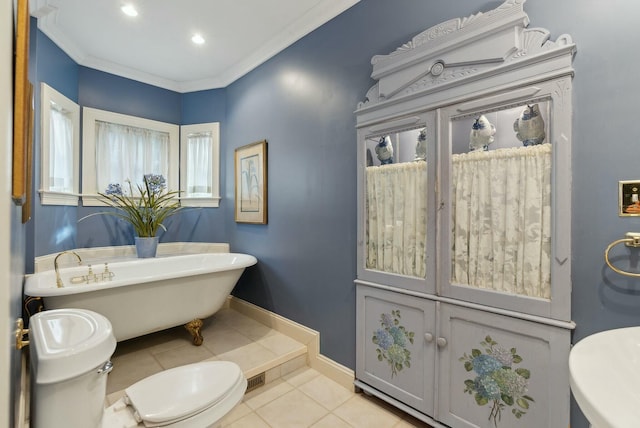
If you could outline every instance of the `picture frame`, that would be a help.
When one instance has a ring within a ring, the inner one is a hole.
[[[26,223],[31,219],[32,205],[33,168],[33,153],[34,137],[33,139],[35,109],[34,92],[33,84],[28,81],[28,98],[29,102],[27,126],[26,137],[26,160],[25,197],[22,206],[22,224]]]
[[[18,0],[16,10],[15,43],[14,96],[13,152],[12,179],[12,198],[17,205],[22,205],[26,199],[27,177],[27,148],[29,143],[28,139],[32,134],[29,129],[32,120],[31,115],[32,103],[29,89],[28,72],[29,32],[29,7],[28,0]]]
[[[235,222],[240,223],[267,224],[267,141],[263,140],[240,147],[235,150],[234,165],[235,163]]]

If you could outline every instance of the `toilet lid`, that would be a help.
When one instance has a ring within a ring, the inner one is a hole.
[[[125,394],[131,406],[135,409],[137,418],[148,426],[160,425],[164,423],[179,421],[214,405],[225,397],[243,378],[242,371],[237,364],[227,361],[210,361],[181,366],[158,373],[140,381],[125,390]]]

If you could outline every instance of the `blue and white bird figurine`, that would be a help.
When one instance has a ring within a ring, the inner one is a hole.
[[[380,138],[378,143],[375,147],[376,154],[382,165],[388,164],[392,164],[394,162],[393,155],[394,152],[390,137],[388,136],[384,136]]]
[[[470,132],[469,151],[488,151],[488,146],[494,142],[494,136],[496,132],[495,126],[489,122],[489,121],[484,115],[480,115],[475,121]]]
[[[423,128],[419,133],[416,146],[415,153],[414,161],[422,161],[426,160],[427,148],[427,135],[426,137],[427,128]]]
[[[537,145],[542,144],[545,138],[545,125],[537,103],[532,105],[528,105],[522,112],[519,118],[514,123],[514,131],[516,132],[516,136],[523,144],[525,146]]]

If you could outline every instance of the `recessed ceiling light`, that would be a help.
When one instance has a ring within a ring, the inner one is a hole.
[[[126,4],[121,7],[122,12],[129,16],[134,17],[138,15],[138,13],[134,6],[131,4]]]
[[[197,33],[193,35],[191,39],[193,43],[198,44],[204,44],[205,40],[200,34]]]

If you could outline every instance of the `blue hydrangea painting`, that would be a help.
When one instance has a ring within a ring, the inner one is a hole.
[[[522,357],[517,354],[516,348],[506,349],[502,347],[488,335],[480,344],[484,347],[484,353],[478,349],[472,349],[471,355],[465,354],[458,360],[464,363],[464,367],[467,372],[473,371],[477,376],[473,379],[466,379],[464,392],[474,396],[476,403],[480,406],[491,405],[489,420],[493,422],[496,428],[502,416],[502,412],[507,406],[512,407],[511,412],[518,419],[525,415],[534,399],[527,395],[529,381],[531,374],[528,369],[514,366],[522,362]]]
[[[372,340],[377,347],[377,357],[379,361],[387,361],[391,369],[391,373],[392,377],[405,368],[410,368],[411,353],[407,346],[414,343],[414,332],[409,332],[404,326],[400,325],[400,310],[392,310],[391,313],[382,313],[380,319],[381,327],[375,331]]]

